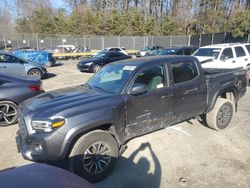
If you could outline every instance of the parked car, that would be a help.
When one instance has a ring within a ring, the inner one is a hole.
[[[217,130],[222,130],[227,128],[235,112],[235,108],[240,98],[246,93],[246,83],[245,70],[241,69],[229,70],[203,70],[197,59],[191,56],[157,56],[125,60],[112,63],[105,66],[86,82],[86,84],[48,92],[26,101],[19,107],[19,131],[17,135],[17,145],[21,151],[24,158],[33,161],[55,161],[64,160],[69,163],[69,169],[91,181],[98,181],[106,177],[113,167],[116,159],[125,150],[127,142],[131,139],[195,117],[201,116],[207,122],[207,126]]]
[[[42,65],[25,60],[21,58],[19,58],[12,54],[10,54],[6,52],[0,52],[0,74],[5,74],[15,76],[25,76],[29,75],[32,76],[36,76],[40,78],[40,79],[45,78],[46,78],[47,74],[47,72],[46,68]]]
[[[155,55],[190,55],[198,48],[194,46],[181,46],[179,47],[174,47],[161,50],[158,54]]]
[[[241,44],[239,43],[233,43],[231,44],[219,44],[204,46],[197,49],[193,54],[193,56],[194,56],[200,60],[202,64],[202,67],[207,68],[226,68],[224,69],[230,68],[228,69],[232,68],[243,67],[247,72],[248,81],[250,78],[250,43]]]
[[[61,45],[57,46],[54,50],[54,53],[61,53],[74,52],[74,50],[77,48],[73,45]]]
[[[40,64],[43,66],[47,66],[50,67],[55,65],[56,63],[56,61],[52,55],[53,54],[46,51],[31,51],[21,50],[13,53],[15,56],[28,60],[28,61]]]
[[[95,56],[98,54],[100,54],[108,52],[120,52],[126,55],[128,55],[125,48],[117,47],[107,47],[109,48],[105,48],[101,50],[100,51],[93,54]]]
[[[16,51],[22,50],[31,51],[35,50],[35,49],[29,46],[19,46],[21,47],[16,47],[11,49],[11,51],[12,53]]]
[[[82,178],[62,169],[46,164],[33,163],[23,166],[0,171],[0,187],[3,188],[29,188],[27,187],[34,188],[76,188],[92,188],[92,185]]]
[[[163,50],[161,49],[157,49],[159,50],[154,50],[150,52],[147,54],[144,55],[146,56],[152,56],[157,55]]]
[[[90,59],[82,60],[77,64],[77,68],[81,71],[97,72],[99,70],[105,65],[112,62],[120,60],[132,58],[133,57],[124,54],[120,52],[104,52],[102,53],[98,53],[97,55]]]
[[[141,50],[136,53],[137,56],[139,57],[144,56],[155,50],[160,50],[164,48],[161,46],[147,46],[145,47]]]
[[[26,77],[28,78],[14,77],[0,74],[0,126],[4,126],[11,125],[17,122],[17,108],[18,104],[19,104],[25,100],[37,95],[43,92],[42,82],[38,78]]]

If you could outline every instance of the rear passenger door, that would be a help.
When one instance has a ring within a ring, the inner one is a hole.
[[[191,61],[180,61],[169,63],[169,69],[171,73],[172,77],[172,82],[174,90],[173,103],[174,115],[176,118],[177,122],[179,122],[190,118],[200,114],[205,110],[206,106],[207,92],[207,88],[205,78],[199,73],[198,68],[196,62],[189,60]]]

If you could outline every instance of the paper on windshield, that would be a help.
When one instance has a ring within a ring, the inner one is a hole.
[[[126,66],[122,69],[124,70],[128,70],[132,71],[137,67],[135,66]]]

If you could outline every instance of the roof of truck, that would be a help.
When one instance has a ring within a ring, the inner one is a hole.
[[[165,62],[163,63],[174,62],[170,60],[182,60],[180,59],[187,60],[196,60],[196,58],[192,56],[177,56],[173,55],[165,56],[167,55],[163,55],[159,56],[150,56],[137,58],[131,59],[127,59],[119,61],[114,62],[111,64],[116,64],[120,63],[128,65],[133,65],[137,66],[149,64],[153,64],[159,62]]]

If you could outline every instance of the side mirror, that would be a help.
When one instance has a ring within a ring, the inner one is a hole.
[[[130,92],[128,93],[131,95],[137,96],[143,94],[147,93],[148,89],[146,85],[145,84],[137,83],[139,84],[134,84]]]

